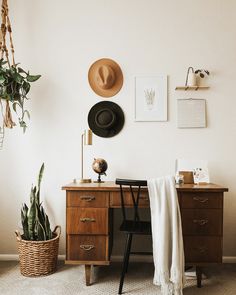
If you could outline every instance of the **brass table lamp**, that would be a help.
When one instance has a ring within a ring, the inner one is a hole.
[[[81,136],[81,178],[79,182],[82,183],[91,183],[91,179],[85,179],[83,176],[83,161],[84,163],[83,156],[83,149],[84,145],[92,145],[92,130],[88,129],[86,130],[84,130],[84,132]]]

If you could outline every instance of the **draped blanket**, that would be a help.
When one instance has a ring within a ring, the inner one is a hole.
[[[163,295],[183,295],[183,287],[185,282],[184,267],[184,254],[181,218],[174,177],[170,176],[148,180],[148,188],[150,201],[152,228],[153,250],[153,254],[155,270],[153,284],[161,286],[161,291]]]

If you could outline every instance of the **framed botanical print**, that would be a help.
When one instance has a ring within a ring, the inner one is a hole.
[[[161,75],[159,76],[136,76],[135,79],[135,121],[167,121],[167,75]]]

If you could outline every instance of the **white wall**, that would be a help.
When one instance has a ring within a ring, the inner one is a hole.
[[[93,157],[104,157],[109,163],[107,180],[112,180],[116,177],[148,178],[173,173],[175,158],[188,158],[209,159],[211,181],[230,187],[225,199],[224,232],[224,255],[236,257],[236,221],[235,217],[236,203],[236,162],[235,158],[236,112],[235,82],[236,72],[236,1],[232,0],[181,0],[177,1],[165,0],[71,0],[67,1],[45,0],[10,0],[10,14],[12,21],[17,61],[21,62],[23,67],[31,70],[33,74],[42,74],[42,78],[34,84],[30,95],[33,99],[27,104],[32,116],[25,136],[18,127],[6,133],[4,148],[0,153],[0,234],[1,238],[0,253],[16,253],[16,246],[14,234],[20,219],[20,207],[23,202],[28,202],[31,183],[35,182],[40,165],[44,160],[46,167],[43,184],[42,197],[53,224],[62,224],[63,234],[61,242],[61,254],[65,249],[65,192],[61,191],[61,186],[80,176],[80,134],[87,125],[87,114],[90,108],[102,99],[90,89],[87,79],[87,73],[90,66],[95,60],[104,57],[112,58],[120,64],[124,75],[124,87],[112,100],[124,109],[126,120],[124,128],[120,134],[110,139],[106,139],[94,136],[94,144],[86,149],[87,176],[97,178],[90,167]],[[168,93],[168,122],[134,122],[134,83],[133,76],[137,74],[167,74],[169,78]],[[184,97],[207,98],[208,129],[176,129],[176,99]],[[209,69],[211,73],[209,81],[211,87],[208,91],[188,92],[184,93],[175,91],[175,86],[184,84],[187,66]]]

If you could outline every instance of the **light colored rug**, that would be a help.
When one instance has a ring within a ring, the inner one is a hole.
[[[49,276],[37,278],[29,278],[23,277],[20,273],[18,262],[1,262],[0,263],[0,295],[104,295],[108,295],[117,294],[121,264],[115,263],[107,267],[94,267],[94,285],[86,287],[84,281],[84,266],[70,266],[60,263],[57,272]],[[207,269],[206,274],[207,278],[203,280],[203,288],[197,289],[195,280],[188,280],[187,284],[184,290],[184,295],[236,295],[236,265],[223,265],[221,266],[215,266]],[[135,294],[149,295],[160,295],[160,289],[152,284],[153,268],[151,263],[130,263],[129,271],[125,279],[123,293],[129,295]]]

